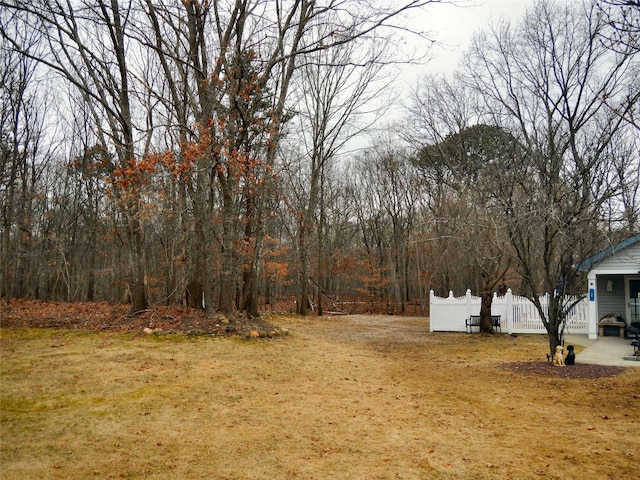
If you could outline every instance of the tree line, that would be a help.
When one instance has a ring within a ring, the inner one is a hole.
[[[470,288],[487,295],[504,284],[533,299],[545,291],[572,292],[583,288],[573,266],[581,259],[639,229],[638,25],[639,7],[631,2],[537,3],[516,23],[500,21],[477,33],[458,70],[450,76],[423,76],[408,101],[403,117],[393,124],[383,121],[393,76],[401,73],[397,48],[415,10],[427,12],[434,1],[366,2],[351,0],[261,0],[154,2],[148,0],[46,1],[36,2],[1,1],[2,118],[0,124],[2,236],[2,296],[74,301],[87,300],[130,301],[135,312],[154,304],[179,303],[212,311],[258,313],[265,306],[285,302],[300,313],[340,308],[350,301],[403,314],[413,304],[424,313],[431,289],[443,294]],[[354,137],[370,133],[370,146],[349,154]],[[547,320],[562,322],[561,300]]]

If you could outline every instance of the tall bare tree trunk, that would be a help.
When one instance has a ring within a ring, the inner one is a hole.
[[[234,242],[236,238],[236,231],[235,226],[236,222],[235,209],[235,204],[232,192],[230,192],[228,184],[223,184],[222,237],[220,263],[221,262],[218,309],[225,314],[231,314],[234,310],[234,276],[235,272],[234,257]]]
[[[494,332],[491,319],[491,311],[493,296],[492,292],[489,290],[483,289],[481,296],[480,321],[480,333],[493,334]]]

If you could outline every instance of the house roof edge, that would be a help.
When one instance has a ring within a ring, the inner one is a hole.
[[[601,251],[592,256],[585,259],[576,265],[576,269],[580,271],[588,271],[592,270],[594,266],[603,260],[639,242],[640,242],[640,233],[636,233],[636,234],[620,242],[619,243]]]

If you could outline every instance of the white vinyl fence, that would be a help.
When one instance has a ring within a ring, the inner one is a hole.
[[[535,306],[530,300],[524,297],[513,295],[510,288],[504,296],[498,296],[494,293],[492,304],[492,315],[501,315],[501,331],[508,333],[534,333],[547,334],[546,330]],[[435,296],[433,289],[430,293],[430,331],[466,331],[465,320],[472,315],[479,315],[481,298],[472,295],[469,289],[463,297],[454,297],[453,292],[449,292],[449,297],[445,298]],[[588,334],[587,299],[584,298],[577,303],[567,315],[564,332],[574,334]],[[549,302],[549,294],[539,298],[546,314]]]

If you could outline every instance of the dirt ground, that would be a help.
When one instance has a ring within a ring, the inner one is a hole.
[[[57,478],[348,479],[533,479],[638,479],[640,440],[640,372],[636,369],[579,365],[562,369],[548,366],[544,360],[547,342],[543,336],[476,335],[428,332],[428,319],[417,317],[368,316],[301,317],[273,316],[267,320],[285,333],[267,339],[236,336],[144,334],[140,329],[120,326],[91,332],[78,328],[23,328],[14,309],[10,327],[3,318],[1,336],[2,366],[0,472],[2,479]]]
[[[365,341],[373,345],[386,348],[400,348],[404,345],[418,345],[424,342],[425,326],[428,328],[424,318],[416,317],[403,317],[383,315],[352,315],[341,317],[336,317],[335,325],[329,330],[325,328],[323,333],[333,340],[337,340],[360,342]],[[561,378],[597,378],[617,375],[623,372],[625,368],[584,364],[575,365],[570,368],[560,368],[554,367],[547,361],[542,359],[546,355],[540,355],[540,359],[523,361],[505,361],[499,367],[523,374],[531,374],[549,376]],[[497,333],[495,337],[503,337]],[[480,335],[470,335],[475,337]]]
[[[13,327],[68,329],[95,331],[140,332],[152,330],[155,335],[175,333],[203,336],[215,335],[226,336],[273,338],[288,332],[269,321],[279,316],[266,314],[261,319],[242,316],[226,318],[222,315],[209,315],[201,311],[174,306],[153,308],[132,316],[128,311],[128,306],[103,303],[79,303],[45,302],[16,299],[10,305],[1,305],[0,326]],[[413,343],[424,331],[424,320],[419,320],[420,326],[412,328],[398,319],[402,317],[384,315],[342,315],[335,317],[342,320],[330,331],[335,338],[366,340],[382,342]],[[524,373],[546,375],[567,378],[594,378],[613,375],[622,372],[621,368],[582,364],[569,369],[556,369],[545,360],[521,362],[505,362],[502,367]],[[425,317],[406,317],[409,321]]]
[[[153,307],[131,315],[129,306],[123,304],[115,305],[104,302],[82,303],[48,302],[13,298],[9,304],[0,303],[0,326],[13,327],[68,329],[90,331],[141,332],[145,329],[153,330],[157,334],[179,333],[189,335],[206,335],[252,337],[272,337],[282,333],[279,329],[260,318],[253,318],[245,316],[225,316],[221,314],[208,314],[200,310],[183,308],[177,305]]]

